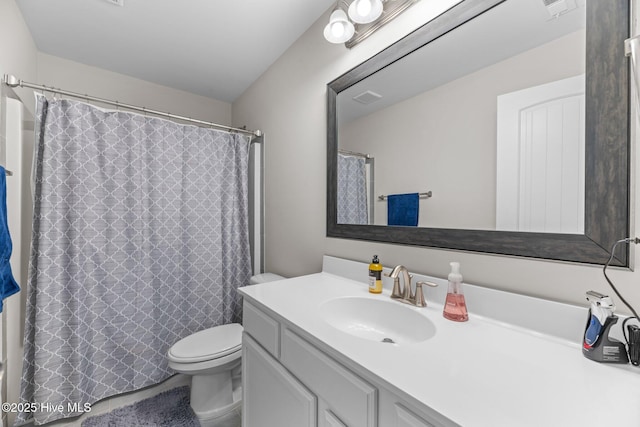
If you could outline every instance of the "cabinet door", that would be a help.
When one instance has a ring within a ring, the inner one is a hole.
[[[243,340],[243,427],[281,427],[285,426],[308,427],[316,427],[317,421],[317,398],[312,394],[248,335],[244,332]]]

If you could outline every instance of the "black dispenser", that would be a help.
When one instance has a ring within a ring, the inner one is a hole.
[[[613,303],[609,297],[590,290],[587,294],[587,300],[591,302],[588,319],[586,324],[582,351],[585,357],[598,362],[627,364],[629,361],[624,343],[609,337],[610,333],[611,327],[617,323],[618,317],[613,314],[615,307]]]

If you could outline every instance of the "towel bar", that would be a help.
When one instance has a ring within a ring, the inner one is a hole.
[[[426,199],[431,198],[432,196],[432,191],[430,191],[423,193],[419,193],[419,198]],[[385,195],[381,195],[377,197],[379,201],[383,201],[387,199],[387,196]]]

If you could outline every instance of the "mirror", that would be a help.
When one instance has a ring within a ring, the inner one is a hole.
[[[629,3],[594,0],[561,1],[563,9],[542,0],[466,0],[328,85],[328,236],[602,264],[613,242],[627,236],[629,216],[628,151],[628,65],[622,44],[629,35]],[[616,265],[629,265],[625,247],[616,254]],[[398,202],[403,206],[398,223]]]
[[[505,2],[341,92],[337,95],[338,155],[338,223],[389,225],[388,212],[394,213],[386,198],[367,198],[374,188],[378,195],[417,192],[425,193],[417,202],[419,227],[574,233],[584,233],[584,136],[585,0],[576,0],[561,15],[539,0]],[[374,173],[357,166],[380,158],[378,170]]]

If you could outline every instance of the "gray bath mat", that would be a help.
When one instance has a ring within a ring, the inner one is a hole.
[[[108,413],[91,417],[82,422],[81,427],[201,427],[189,404],[190,400],[190,390],[188,386],[184,386],[169,390],[126,407],[117,408]]]

